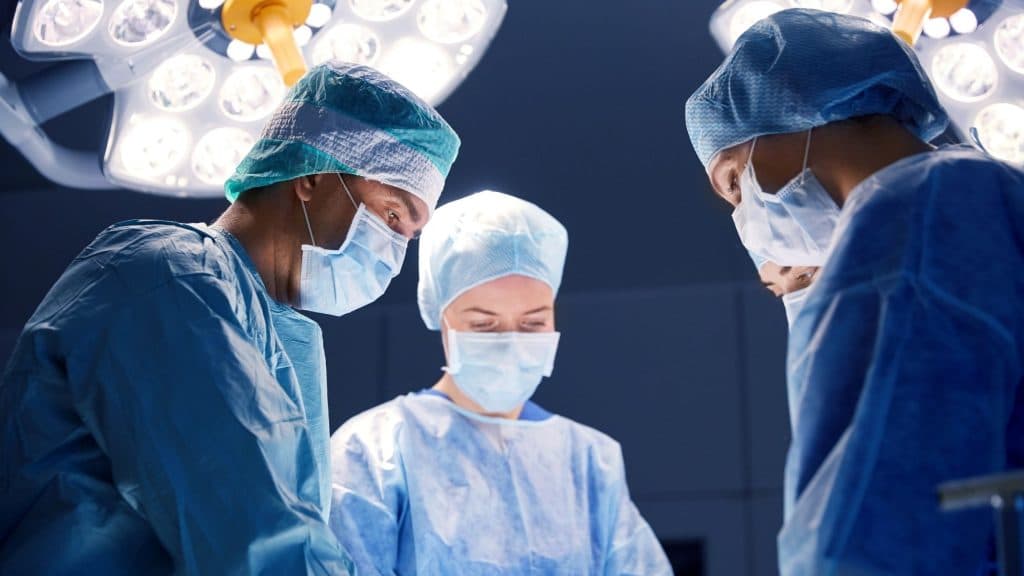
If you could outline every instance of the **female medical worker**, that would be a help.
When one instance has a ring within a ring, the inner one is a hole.
[[[330,524],[362,574],[671,574],[671,568],[656,538],[629,497],[620,447],[614,440],[597,431],[547,411],[529,400],[543,377],[551,374],[560,334],[554,331],[554,298],[560,284],[568,239],[563,225],[535,205],[501,193],[483,191],[439,208],[420,239],[418,302],[427,328],[440,331],[448,362],[443,377],[430,389],[399,397],[347,421],[331,438],[333,495]]]

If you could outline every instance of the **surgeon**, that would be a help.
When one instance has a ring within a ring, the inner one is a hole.
[[[568,244],[567,232],[558,221],[534,204],[489,190],[441,206],[420,239],[418,300],[421,316],[428,329],[440,331],[447,362],[442,378],[430,388],[395,398],[348,421],[332,436],[333,494],[330,524],[362,574],[672,574],[658,540],[629,497],[620,445],[604,434],[546,410],[529,400],[544,377],[551,376],[560,335],[555,330],[554,309]]]
[[[377,299],[401,268],[408,240],[427,222],[457,151],[459,138],[434,110],[403,87],[369,68],[334,62],[314,68],[295,85],[225,187],[232,205],[213,225],[131,220],[106,229],[72,262],[26,325],[7,368],[0,392],[0,574],[147,574],[348,574],[352,564],[327,526],[330,499],[329,442],[323,346],[319,327],[295,309],[341,316]]]
[[[943,482],[1024,467],[1024,299],[1024,173],[969,147],[934,148],[928,143],[945,130],[949,121],[911,48],[882,28],[865,19],[812,10],[786,10],[762,20],[743,34],[718,70],[690,97],[685,110],[690,138],[717,194],[734,206],[733,220],[745,247],[771,261],[792,266],[821,266],[791,326],[787,369],[792,435],[785,476],[785,522],[778,539],[781,572],[786,575],[871,574],[973,574],[984,567],[993,526],[987,510],[945,514],[938,509],[936,487]]]

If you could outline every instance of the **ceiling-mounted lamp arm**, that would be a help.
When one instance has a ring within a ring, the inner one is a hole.
[[[8,82],[7,78],[0,73],[0,133],[13,146],[18,149],[37,170],[55,183],[69,188],[107,190],[114,188],[102,171],[101,160],[97,153],[73,150],[51,141],[39,126],[29,109],[24,105],[17,86]]]
[[[37,126],[51,119],[110,93],[111,89],[105,81],[95,62],[89,58],[62,62],[18,81],[16,88],[20,99],[19,104],[24,106],[34,120]]]
[[[223,6],[221,16],[222,24],[229,35],[244,42],[256,45],[265,43],[271,51],[274,63],[286,86],[293,86],[306,71],[306,64],[293,36],[294,29],[304,23],[311,10],[312,0],[227,0]]]

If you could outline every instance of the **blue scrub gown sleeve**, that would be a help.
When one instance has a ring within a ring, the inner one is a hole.
[[[71,359],[81,377],[71,380],[71,389],[78,412],[111,461],[111,474],[119,492],[150,525],[174,561],[177,574],[347,574],[349,562],[313,503],[299,497],[299,491],[318,482],[310,441],[302,413],[270,371],[265,358],[241,324],[236,310],[246,304],[236,302],[234,286],[211,274],[195,273],[173,277],[150,288],[132,290],[109,316],[109,324],[98,330],[98,341]]]
[[[643,576],[672,575],[672,569],[656,535],[641,515],[630,497],[621,449],[616,442],[608,469],[613,479],[610,491],[612,498],[609,504],[612,521],[610,526],[611,534],[605,564],[604,575],[609,576]]]
[[[353,418],[335,433],[331,441],[332,483],[331,528],[362,574],[395,574],[398,563],[401,524],[407,505],[403,462],[397,439],[403,424],[394,402],[390,402]]]

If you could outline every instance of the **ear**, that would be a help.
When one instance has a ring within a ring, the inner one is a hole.
[[[293,180],[294,185],[293,187],[296,195],[302,202],[308,202],[312,199],[313,191],[319,182],[321,175],[319,174],[313,174],[298,177]]]

